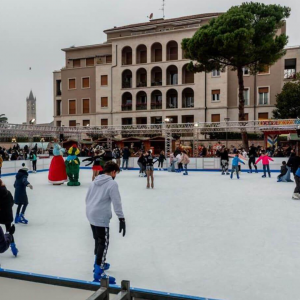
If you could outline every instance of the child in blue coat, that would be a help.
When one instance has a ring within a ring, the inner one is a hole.
[[[239,171],[238,164],[241,163],[245,165],[245,163],[240,159],[238,154],[236,154],[234,158],[232,160],[232,167],[230,179],[231,178],[232,180],[234,171],[236,172],[238,180],[239,178]]]

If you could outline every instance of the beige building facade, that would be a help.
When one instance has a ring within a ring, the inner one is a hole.
[[[233,121],[238,119],[238,83],[236,73],[228,69],[224,72],[199,73],[195,74],[188,72],[186,67],[190,60],[185,59],[181,44],[182,39],[192,37],[199,27],[207,23],[211,18],[218,17],[218,13],[212,13],[165,20],[159,19],[143,23],[117,27],[104,31],[107,35],[107,42],[97,45],[74,47],[63,49],[65,53],[65,66],[59,71],[55,71],[53,84],[54,96],[54,122],[56,126],[87,126],[141,124],[159,124],[169,117],[173,123],[218,122],[228,118]],[[294,77],[297,70],[300,70],[300,47],[292,47],[287,49],[287,54],[274,65],[267,69],[262,73],[253,76],[249,74],[249,70],[244,69],[246,107],[245,108],[246,116],[250,120],[271,118],[276,100],[276,94],[280,92],[284,83]],[[286,31],[284,26],[280,31]]]

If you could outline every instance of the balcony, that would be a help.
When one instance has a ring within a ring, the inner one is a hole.
[[[145,103],[136,103],[136,110],[147,110],[147,104]]]
[[[131,103],[129,104],[122,104],[122,105],[121,108],[122,106],[122,111],[132,111],[132,104]]]
[[[156,101],[158,102],[151,102],[151,109],[162,109],[162,102],[160,101]]]

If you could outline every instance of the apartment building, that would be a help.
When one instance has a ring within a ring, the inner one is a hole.
[[[210,19],[218,17],[220,13],[210,13],[171,19],[155,19],[148,22],[117,27],[103,31],[107,34],[107,41],[102,44],[62,49],[65,53],[65,66],[59,71],[54,71],[54,118],[56,126],[78,126],[144,124],[157,124],[168,118],[175,123],[212,122],[223,121],[225,117],[234,120],[238,120],[238,84],[236,72],[229,70],[224,72],[198,73],[194,74],[185,69],[190,60],[185,59],[181,44],[183,38],[192,37],[199,27],[208,23]],[[271,118],[276,100],[276,94],[280,92],[283,85],[286,81],[291,80],[300,69],[300,47],[289,47],[285,56],[274,65],[268,68],[263,72],[254,76],[250,75],[248,69],[244,68],[245,90],[245,105],[246,119],[266,119]],[[282,27],[279,32],[285,32],[286,28]]]

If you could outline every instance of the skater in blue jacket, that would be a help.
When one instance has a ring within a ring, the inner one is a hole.
[[[232,180],[234,171],[236,172],[237,176],[238,180],[239,178],[239,173],[238,164],[241,163],[245,165],[245,164],[241,159],[240,160],[238,156],[240,155],[236,154],[234,158],[232,160],[232,167],[230,179],[231,178]]]

